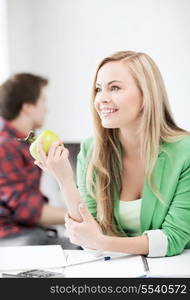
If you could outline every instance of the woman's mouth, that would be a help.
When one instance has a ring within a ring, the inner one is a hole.
[[[118,111],[118,109],[114,109],[110,108],[111,109],[105,108],[107,109],[102,109],[100,112],[101,117],[106,118],[110,117],[111,116]]]

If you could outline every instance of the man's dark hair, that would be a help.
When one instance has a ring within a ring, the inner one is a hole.
[[[26,103],[36,104],[38,99],[40,95],[41,89],[48,84],[48,79],[33,74],[27,73],[18,73],[11,77],[3,83],[0,87],[0,116],[7,120],[13,120],[18,116],[23,104]]]

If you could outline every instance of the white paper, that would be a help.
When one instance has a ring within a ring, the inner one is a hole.
[[[95,278],[104,277],[138,277],[146,274],[146,273],[142,259],[141,255],[133,255],[121,253],[105,252],[104,256],[110,256],[112,259],[105,261],[104,260],[102,255],[102,258],[95,258],[93,255],[82,250],[71,250],[69,251],[65,250],[64,252],[67,257],[67,266],[64,272],[66,277],[87,277],[87,278],[91,277]],[[88,261],[91,260],[91,262],[81,263],[83,264],[76,264],[82,262]]]
[[[152,258],[147,258],[147,260],[150,272],[149,272],[148,276],[169,277],[190,277],[190,250],[184,250],[180,255],[172,256],[172,257]]]
[[[62,247],[59,245],[43,245],[41,246],[28,246],[4,247],[0,247],[0,271],[17,270],[39,269],[56,268],[62,267],[66,265],[66,259]]]

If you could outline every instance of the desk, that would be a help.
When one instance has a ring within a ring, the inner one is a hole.
[[[66,278],[119,278],[123,277],[124,278],[139,277],[148,275],[148,277],[190,277],[190,250],[184,250],[182,254],[175,256],[171,257],[155,258],[146,258],[149,266],[149,272],[145,271],[145,269],[141,255],[134,255],[124,254],[120,257],[116,257],[112,259],[108,261],[99,260],[99,261],[82,264],[78,265],[68,266],[57,268],[46,268],[49,270],[59,272],[64,272]],[[88,260],[89,254],[82,250],[63,250],[64,255],[66,256],[67,264],[68,265],[81,261],[81,258]],[[33,258],[35,261],[35,257],[31,257],[31,261]],[[23,271],[24,270],[19,270],[16,272]],[[107,252],[106,255],[110,255]],[[0,272],[0,278],[2,273]],[[116,256],[119,254],[115,253]],[[11,273],[11,270],[8,272]]]

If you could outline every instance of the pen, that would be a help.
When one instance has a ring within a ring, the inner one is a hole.
[[[12,274],[2,273],[2,277],[5,278],[18,278],[20,277],[16,274]]]
[[[74,263],[69,264],[64,267],[70,267],[71,266],[84,264],[94,262],[103,260],[101,261],[107,261],[111,260],[111,257],[109,256],[103,256],[105,257],[101,257],[93,259],[80,262]]]
[[[148,263],[146,257],[142,255],[141,257],[143,262],[144,267],[146,272],[147,272],[151,271],[149,269]]]

